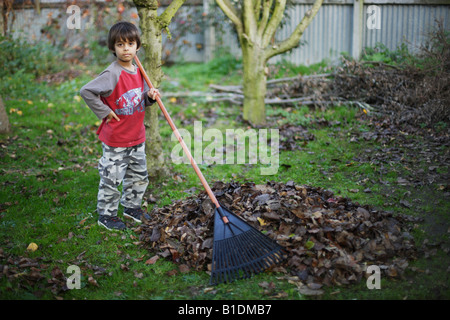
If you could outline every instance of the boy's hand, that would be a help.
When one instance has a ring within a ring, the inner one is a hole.
[[[152,99],[152,100],[156,100],[156,97],[159,96],[160,98],[160,95],[159,90],[155,88],[151,88],[148,92],[148,97]]]
[[[111,111],[109,115],[106,118],[106,123],[109,123],[112,119],[113,118],[117,120],[118,121],[120,121],[120,118],[113,112],[115,111]]]

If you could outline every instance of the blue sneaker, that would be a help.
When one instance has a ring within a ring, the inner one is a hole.
[[[109,230],[118,230],[120,231],[126,229],[126,225],[125,224],[121,219],[116,216],[114,216],[100,215],[98,221],[98,225],[104,227]]]
[[[134,220],[135,222],[142,223],[144,219],[145,220],[149,220],[150,218],[148,214],[141,208],[135,208],[137,209],[129,208],[124,208],[124,214],[123,212],[124,217],[130,218]]]

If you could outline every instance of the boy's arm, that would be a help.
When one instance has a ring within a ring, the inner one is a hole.
[[[149,106],[155,103],[156,101],[149,97],[148,93],[149,89],[149,88],[146,82],[144,80],[144,91],[142,95],[142,98],[145,102],[145,106]]]
[[[103,119],[109,115],[112,111],[108,106],[104,104],[100,97],[101,96],[109,96],[113,92],[115,84],[108,70],[102,72],[99,76],[81,88],[80,93],[81,96],[90,108],[99,119]]]

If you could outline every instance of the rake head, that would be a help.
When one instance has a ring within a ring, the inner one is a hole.
[[[262,272],[273,265],[280,262],[284,259],[283,248],[270,238],[248,224],[238,217],[222,207],[216,209],[215,216],[212,267],[210,282],[213,285],[224,282],[231,282],[237,279],[248,278],[255,274]]]

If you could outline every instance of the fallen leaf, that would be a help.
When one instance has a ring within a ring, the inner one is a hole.
[[[313,241],[307,241],[305,244],[305,248],[309,250],[313,248],[315,244]]]
[[[404,200],[401,200],[398,202],[406,208],[411,208],[412,206],[408,201]]]
[[[175,269],[174,269],[172,270],[171,270],[167,272],[166,271],[167,276],[173,276],[177,274],[179,272]]]
[[[264,219],[263,219],[259,217],[257,217],[257,219],[261,226],[265,226],[267,224]]]
[[[36,243],[32,242],[28,245],[27,250],[31,252],[35,252],[38,248],[38,245]]]
[[[99,287],[99,286],[96,280],[91,276],[88,277],[88,282],[89,284],[94,286]]]
[[[287,298],[288,296],[288,294],[284,291],[282,291],[276,294],[271,296],[271,298],[278,299]]]
[[[298,290],[300,294],[310,296],[321,295],[325,292],[323,290],[319,289],[312,289],[305,285],[302,285],[298,287]]]
[[[156,263],[156,261],[160,258],[158,257],[160,256],[156,255],[146,261],[145,264],[148,265],[152,265]]]
[[[188,266],[185,264],[181,264],[179,267],[180,272],[183,273],[188,273],[190,270],[189,266]]]

